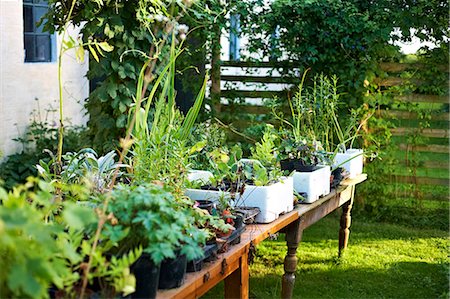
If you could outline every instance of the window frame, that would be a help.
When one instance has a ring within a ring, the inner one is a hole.
[[[45,0],[23,0],[23,37],[24,59],[24,63],[48,63],[55,62],[56,54],[56,35],[48,32],[43,32],[41,27],[39,27],[35,24],[40,20],[36,18],[36,14],[37,9],[44,9],[48,10],[48,2]],[[38,41],[37,43],[38,37],[44,37],[48,38],[48,45],[43,44],[46,48],[44,49],[48,51],[48,56],[43,59],[38,59]],[[25,8],[31,9],[31,20],[32,26],[31,30],[26,30],[26,23],[30,21],[29,18],[25,19]],[[31,37],[33,40],[32,49],[26,47],[26,39]],[[27,58],[27,51],[31,51],[29,50],[33,51],[31,58]]]

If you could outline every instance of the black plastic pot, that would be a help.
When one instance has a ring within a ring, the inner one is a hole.
[[[196,259],[187,263],[187,272],[196,272],[201,270],[203,266],[204,262],[211,261],[215,259],[217,254],[218,248],[217,244],[215,243],[213,244],[204,246],[203,249],[204,255],[202,258]]]
[[[136,281],[136,291],[130,295],[130,298],[155,298],[158,287],[159,282],[160,270],[160,265],[155,265],[151,259],[149,255],[144,253],[131,267],[131,272],[135,275]]]
[[[280,166],[282,171],[286,171],[292,172],[294,170],[294,166],[291,159],[285,159],[280,161]]]
[[[208,200],[197,200],[198,204],[198,208],[206,210],[211,214],[212,214],[213,206],[214,208],[214,203],[212,201]]]
[[[186,273],[187,263],[187,259],[185,255],[181,255],[176,257],[175,259],[167,259],[162,262],[161,265],[159,280],[159,289],[169,289],[176,288],[182,285]]]
[[[300,159],[297,159],[292,161],[294,170],[301,172],[311,172],[319,168],[318,167],[317,165],[311,165],[305,164],[305,162],[304,161]]]
[[[244,224],[244,216],[242,214],[238,213],[236,213],[235,216],[234,223],[234,227],[237,229],[241,228]]]

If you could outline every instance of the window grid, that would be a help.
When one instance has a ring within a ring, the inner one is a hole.
[[[36,24],[43,15],[47,12],[48,8],[47,0],[24,0],[23,7],[24,33],[25,62],[52,62],[52,38],[51,34],[43,31],[42,25],[38,26]]]

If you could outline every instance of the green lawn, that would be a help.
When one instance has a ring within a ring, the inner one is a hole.
[[[298,253],[299,262],[296,275],[297,277],[294,298],[432,298],[448,298],[449,251],[450,239],[447,231],[435,230],[419,230],[391,224],[366,222],[353,218],[349,247],[342,258],[337,257],[339,219],[336,212],[306,230]],[[283,272],[283,260],[287,249],[281,235],[278,241],[266,241],[258,246],[255,262],[250,268],[250,298],[278,298],[281,286],[280,276]],[[223,298],[223,285],[220,285],[204,296],[204,298]]]

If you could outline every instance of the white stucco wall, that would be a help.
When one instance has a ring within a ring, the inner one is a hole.
[[[31,111],[38,108],[35,98],[39,99],[39,105],[43,115],[45,115],[44,110],[50,107],[58,108],[58,95],[57,62],[45,63],[24,63],[23,24],[22,0],[0,0],[0,126],[0,152],[5,156],[21,150],[21,145],[11,139],[19,137],[19,132],[23,133],[29,123]],[[83,109],[83,102],[89,94],[89,85],[85,75],[88,69],[87,61],[81,64],[76,61],[74,53],[68,51],[63,59],[64,113],[64,118],[68,118],[72,124],[82,125],[86,123],[87,118]],[[57,112],[49,116],[57,119]],[[70,33],[74,36],[78,32],[74,30]],[[60,40],[58,39],[57,46],[59,51]]]

